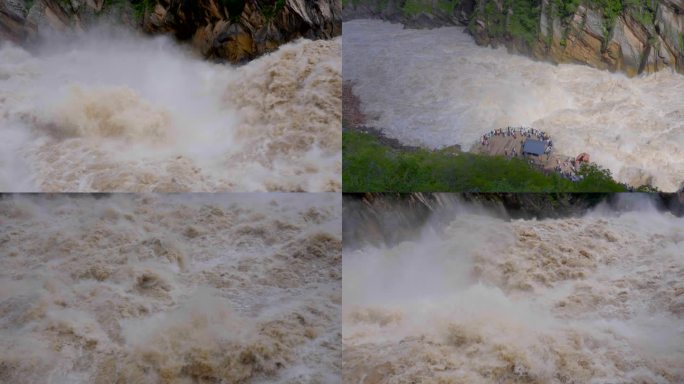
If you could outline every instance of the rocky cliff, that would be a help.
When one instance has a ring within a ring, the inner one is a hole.
[[[39,38],[41,31],[83,30],[103,20],[116,24],[122,24],[150,33],[166,33],[188,42],[205,56],[239,62],[245,61],[272,50],[282,44],[301,37],[314,39],[335,37],[341,33],[341,0],[0,0],[0,39],[13,41],[22,44]]]
[[[466,213],[486,214],[504,219],[534,219],[539,220],[578,216],[585,214],[601,205],[603,210],[619,212],[653,208],[662,212],[668,212],[679,217],[684,216],[684,193],[672,194],[665,193],[651,194],[624,193],[620,194],[586,193],[567,193],[553,194],[531,193],[409,193],[405,194],[389,193],[368,193],[364,194],[344,194],[343,199],[343,236],[345,248],[354,249],[365,244],[392,246],[400,242],[419,238],[427,230],[438,232],[452,221],[455,215]]]
[[[468,28],[479,44],[496,46],[502,44],[514,51],[529,54],[539,59],[547,59],[557,63],[570,62],[586,64],[597,68],[624,72],[629,76],[656,71],[670,67],[684,74],[684,0],[624,1],[612,9],[597,2],[579,2],[573,7],[567,7],[567,1],[541,0],[528,10],[518,6],[517,11],[528,15],[515,16],[516,1],[504,7],[504,2],[488,1],[476,1],[476,7],[469,21]],[[530,18],[531,13],[537,22],[526,25],[525,21]]]
[[[506,46],[510,51],[557,63],[576,63],[585,64],[601,69],[623,72],[630,76],[657,71],[664,68],[671,68],[684,74],[684,0],[459,0],[357,0],[346,3],[342,10],[344,18],[375,17],[402,22],[409,27],[432,27],[457,24],[465,25],[478,44],[489,46]]]

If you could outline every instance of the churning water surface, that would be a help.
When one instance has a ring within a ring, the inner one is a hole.
[[[681,149],[684,137],[684,76],[665,70],[651,75],[630,79],[620,74],[614,74],[580,65],[554,65],[507,53],[504,48],[494,49],[477,46],[471,37],[458,27],[418,30],[403,29],[401,25],[373,20],[357,20],[344,23],[343,46],[343,76],[345,81],[352,81],[370,125],[407,144],[436,148],[458,144],[468,150],[484,132],[508,126],[532,126],[550,134],[559,152],[572,156],[588,151],[593,161],[611,170],[618,180],[636,185],[649,182],[664,191],[676,191],[684,179],[684,153]]]
[[[167,38],[144,38],[104,27],[81,34],[53,37],[27,50],[5,43],[0,46],[0,189],[4,191],[260,191],[265,190],[304,191],[335,191],[341,189],[341,137],[339,123],[341,116],[341,72],[340,39],[321,41],[301,40],[281,46],[278,50],[239,67],[211,63],[193,55]]]
[[[646,203],[635,209],[619,212],[600,207],[581,217],[538,220],[513,220],[464,208],[439,234],[426,230],[420,239],[387,246],[343,247],[343,330],[345,383],[417,383],[684,383],[684,219],[657,211]]]
[[[341,243],[340,196],[335,194],[265,194],[123,195],[104,197],[58,195],[6,196],[0,200],[0,323],[0,383],[246,383],[341,383]]]

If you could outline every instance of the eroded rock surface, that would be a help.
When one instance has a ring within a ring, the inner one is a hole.
[[[283,44],[301,37],[313,39],[328,39],[341,34],[341,0],[248,0],[242,1],[208,0],[189,1],[181,0],[36,0],[32,1],[18,0],[0,0],[0,39],[22,44],[39,38],[40,31],[56,31],[83,30],[104,20],[115,25],[124,25],[150,33],[172,34],[181,41],[189,41],[193,47],[207,57],[238,62],[250,60]]]

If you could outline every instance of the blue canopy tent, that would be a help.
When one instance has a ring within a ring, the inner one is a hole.
[[[538,140],[528,139],[524,142],[522,154],[525,155],[542,156],[545,152],[546,146],[544,141]]]

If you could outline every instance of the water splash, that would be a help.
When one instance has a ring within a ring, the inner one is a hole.
[[[684,141],[684,99],[681,95],[684,77],[670,71],[662,71],[653,75],[633,79],[579,65],[553,65],[510,54],[504,50],[480,47],[460,28],[442,28],[430,30],[405,30],[400,26],[379,21],[357,20],[344,23],[343,50],[343,77],[355,83],[354,91],[360,98],[370,126],[383,129],[386,134],[407,144],[436,148],[458,144],[468,150],[484,132],[508,126],[530,126],[549,132],[560,152],[572,156],[588,151],[592,160],[611,170],[618,180],[636,185],[650,183],[665,191],[676,191],[684,179],[684,157],[679,147]]]
[[[494,214],[459,212],[441,233],[427,232],[418,240],[385,247],[366,246],[356,250],[346,245],[343,254],[343,330],[345,382],[366,384],[404,382],[443,383],[564,383],[576,381],[588,383],[624,382],[677,383],[684,380],[684,297],[684,263],[680,250],[684,241],[684,220],[648,207],[645,203],[611,212],[603,205],[581,217],[538,220],[514,220]]]
[[[0,198],[0,343],[0,382],[25,383],[106,383],[117,382],[158,383],[221,382],[340,383],[341,339],[341,281],[340,196],[333,194],[201,195],[116,195],[109,197],[35,195]]]
[[[282,46],[275,52],[240,67],[208,63],[164,38],[143,38],[103,28],[66,39],[60,35],[29,51],[5,43],[0,48],[0,187],[5,191],[244,191],[271,190],[296,191],[336,191],[340,189],[341,139],[339,124],[341,116],[341,74],[340,39],[325,41],[302,40]]]

